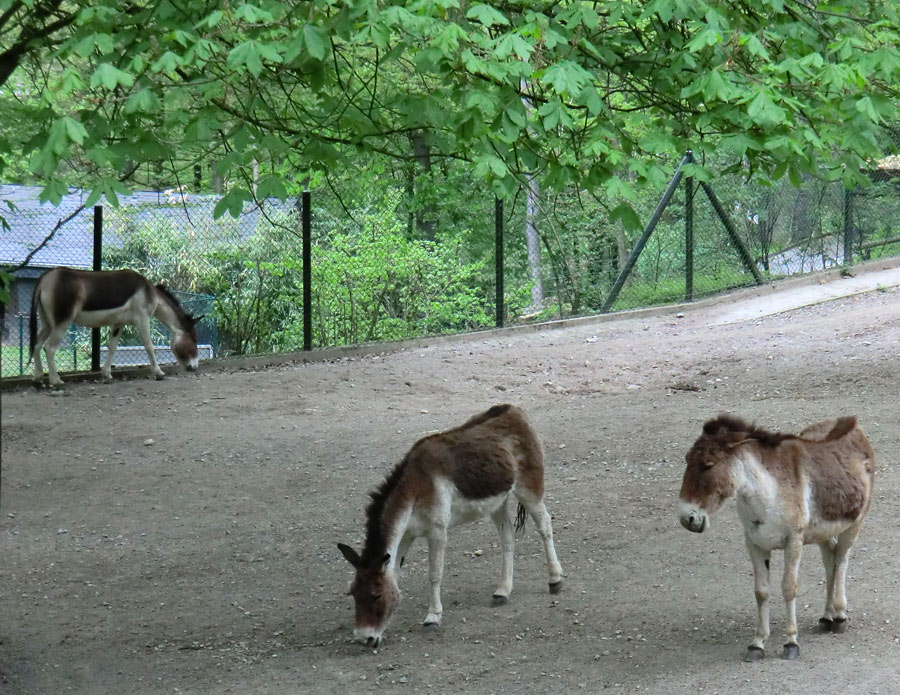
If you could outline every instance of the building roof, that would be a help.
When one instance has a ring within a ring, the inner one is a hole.
[[[39,202],[41,187],[3,184],[0,187],[0,215],[5,218],[9,228],[0,229],[0,265],[17,265],[23,262],[30,252],[41,244],[61,220],[66,218],[87,201],[89,191],[71,188],[58,206]],[[214,227],[213,210],[221,196],[183,193],[175,188],[162,191],[137,191],[129,195],[119,196],[119,208],[137,208],[135,219],[169,219],[174,225],[184,228],[193,238],[195,229],[210,230]],[[29,268],[48,268],[62,265],[78,268],[91,268],[93,260],[93,209],[86,208],[58,229],[51,240],[32,258]],[[249,209],[237,221],[239,238],[246,238],[254,233],[258,219],[258,209]],[[110,229],[104,229],[103,244],[116,246],[120,243]],[[273,201],[275,207],[287,208],[291,204]],[[11,211],[8,207],[7,201],[15,206]],[[205,236],[199,233],[196,238],[202,240]]]

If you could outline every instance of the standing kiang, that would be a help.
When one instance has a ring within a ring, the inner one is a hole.
[[[490,516],[500,536],[501,556],[500,580],[493,594],[493,606],[506,604],[513,587],[514,532],[506,505],[512,496],[518,501],[515,529],[523,528],[527,514],[533,518],[544,545],[550,594],[558,593],[562,585],[562,571],[554,545],[551,518],[544,503],[544,479],[543,450],[537,434],[520,408],[504,403],[475,416],[459,427],[418,440],[373,495],[367,510],[366,536],[362,554],[342,543],[337,546],[356,571],[350,590],[355,605],[356,621],[354,639],[373,648],[382,644],[384,631],[400,599],[397,575],[414,539],[425,536],[428,544],[428,576],[432,594],[423,626],[430,631],[439,628],[442,618],[441,585],[448,528]]]
[[[786,612],[784,659],[799,657],[796,599],[798,571],[803,545],[818,543],[826,574],[826,599],[824,613],[818,624],[822,631],[844,633],[848,622],[846,584],[849,554],[871,503],[875,468],[873,447],[854,416],[819,421],[796,435],[775,433],[758,428],[732,416],[724,415],[704,423],[703,432],[686,455],[687,464],[680,493],[680,522],[686,529],[700,534],[710,527],[710,518],[727,498],[735,497],[753,567],[758,612],[755,633],[744,661],[758,661],[765,657],[765,644],[769,634],[769,568],[771,551],[784,550],[783,596]]]
[[[133,270],[88,271],[59,267],[42,274],[35,286],[30,315],[30,355],[34,362],[33,381],[41,385],[44,373],[39,350],[45,348],[51,388],[62,385],[56,366],[55,354],[63,337],[72,323],[87,327],[111,326],[108,352],[100,373],[105,380],[111,380],[111,367],[121,331],[125,324],[135,325],[148,355],[151,378],[161,379],[165,376],[157,362],[151,336],[150,318],[155,317],[170,330],[172,354],[190,372],[198,367],[198,355],[196,325],[203,317],[193,317],[186,313],[172,293],[162,284],[153,285],[145,277]]]

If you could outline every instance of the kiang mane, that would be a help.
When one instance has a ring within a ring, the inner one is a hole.
[[[191,327],[186,313],[183,309],[178,300],[166,286],[161,283],[155,286],[156,288],[173,310],[178,318],[182,328],[187,329]]]
[[[367,521],[366,538],[362,556],[363,563],[368,564],[380,561],[386,551],[386,540],[382,524],[382,519],[387,499],[397,487],[404,473],[409,460],[408,453],[401,462],[396,465],[377,489],[370,494],[371,500],[366,509]]]
[[[796,435],[772,432],[748,423],[742,419],[731,415],[722,415],[704,424],[703,433],[709,436],[715,438],[724,432],[731,433],[741,433],[765,446],[776,446],[788,439],[797,439]]]

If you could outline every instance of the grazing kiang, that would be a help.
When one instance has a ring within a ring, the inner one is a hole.
[[[163,379],[164,374],[157,362],[151,336],[150,318],[154,316],[170,330],[172,354],[189,371],[194,371],[198,364],[197,336],[195,326],[203,317],[193,317],[186,313],[171,292],[162,284],[153,285],[142,275],[132,270],[88,271],[59,267],[42,274],[35,287],[30,315],[30,355],[34,362],[33,380],[39,385],[44,377],[40,353],[42,346],[46,353],[50,386],[55,387],[62,385],[56,366],[55,354],[62,339],[71,324],[88,327],[111,326],[110,337],[106,359],[101,370],[104,380],[111,380],[111,367],[121,331],[125,324],[135,325],[148,355],[151,378]],[[38,317],[42,320],[39,330]]]
[[[826,597],[824,615],[819,621],[821,631],[841,633],[847,628],[846,580],[848,557],[870,505],[875,471],[874,452],[867,437],[854,416],[819,421],[796,435],[775,433],[758,428],[732,416],[724,415],[705,423],[702,433],[687,454],[680,499],[680,523],[688,530],[699,533],[710,527],[710,517],[726,499],[734,496],[753,567],[757,608],[756,631],[744,661],[757,661],[765,657],[765,644],[769,634],[769,571],[771,551],[781,549],[784,553],[782,592],[786,610],[786,638],[782,656],[787,660],[799,656],[796,602],[798,571],[803,545],[818,543],[826,574]]]
[[[428,577],[431,589],[430,605],[424,621],[425,629],[435,629],[441,624],[442,608],[440,591],[448,529],[489,515],[499,532],[501,552],[500,581],[493,595],[493,605],[505,604],[513,588],[514,531],[506,507],[511,495],[518,500],[515,528],[521,529],[530,513],[542,538],[548,567],[550,593],[558,593],[562,584],[562,569],[556,555],[550,516],[543,501],[544,489],[543,451],[539,438],[521,409],[511,405],[497,405],[475,416],[459,427],[418,440],[372,496],[367,509],[366,537],[361,555],[344,543],[337,546],[356,571],[350,590],[356,608],[354,639],[374,648],[381,644],[386,626],[401,597],[396,578],[413,540],[425,536],[428,546]]]

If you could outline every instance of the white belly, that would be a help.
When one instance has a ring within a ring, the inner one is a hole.
[[[841,520],[837,521],[821,521],[809,525],[803,532],[804,544],[830,542],[852,525],[853,521]]]
[[[133,324],[135,315],[129,302],[124,305],[113,309],[93,311],[84,311],[78,312],[75,316],[74,321],[77,325],[87,327],[97,327],[121,324]]]
[[[456,494],[451,502],[450,519],[450,527],[474,521],[492,514],[503,505],[509,494],[508,492],[501,495],[474,500],[467,500]]]

